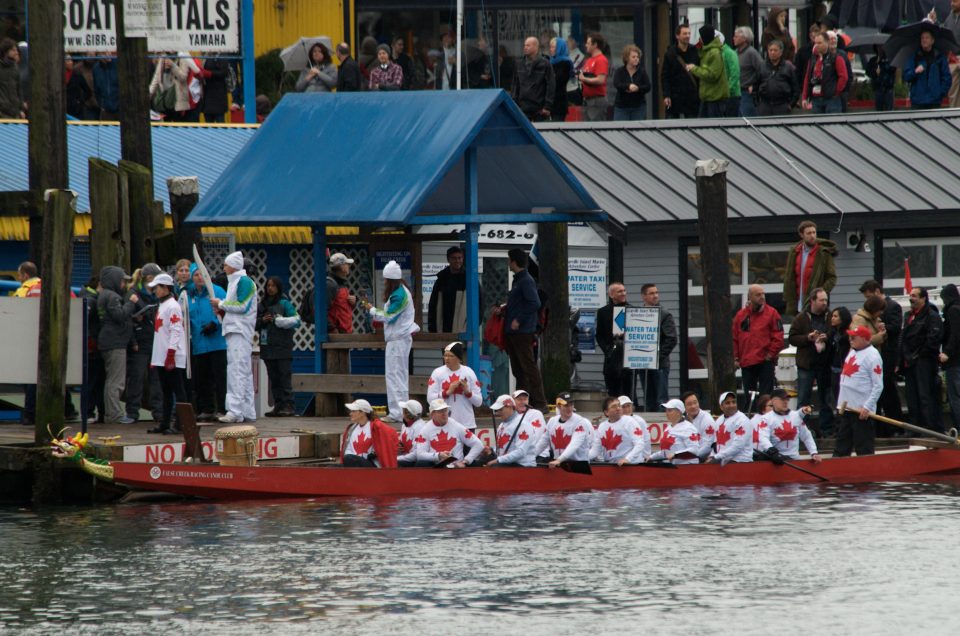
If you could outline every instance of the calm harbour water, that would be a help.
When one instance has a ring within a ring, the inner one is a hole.
[[[180,501],[39,509],[0,509],[0,553],[4,562],[0,591],[0,633],[345,633],[572,634],[613,632],[780,634],[960,634],[960,617],[956,610],[960,570],[960,482],[947,483],[632,491],[490,497],[221,503]]]

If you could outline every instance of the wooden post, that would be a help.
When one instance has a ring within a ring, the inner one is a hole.
[[[63,428],[69,318],[70,287],[72,264],[73,221],[75,194],[66,190],[48,190],[46,194],[43,261],[42,270],[44,272],[39,311],[39,362],[37,376],[37,400],[35,420],[35,442],[39,445],[49,442],[47,426],[54,430]]]
[[[188,177],[171,177],[167,179],[171,214],[175,239],[175,246],[176,258],[186,258],[192,260],[193,256],[192,247],[195,243],[202,254],[202,235],[200,227],[195,225],[185,225],[184,221],[197,203],[199,199],[199,179],[195,176]]]
[[[147,44],[146,38],[127,38],[124,29],[123,2],[115,2],[116,18],[118,75],[120,90],[120,109],[119,116],[121,139],[121,157],[125,160],[135,162],[152,172],[152,148],[149,86],[151,79],[148,73]],[[147,261],[135,261],[137,267]]]
[[[66,121],[63,70],[64,57],[63,30],[63,7],[61,3],[44,0],[28,0],[30,40],[29,73],[30,77],[30,94],[23,98],[29,102],[29,187],[39,195],[50,188],[63,189],[68,188]],[[38,264],[44,261],[43,253],[42,204],[30,217],[30,260]],[[41,266],[41,275],[46,275]]]
[[[102,268],[109,265],[118,266],[130,272],[129,249],[129,226],[121,216],[121,200],[120,171],[116,166],[102,159],[91,157],[88,161],[88,174],[91,221],[92,226],[90,238],[92,272],[98,275]]]
[[[143,165],[122,159],[119,163],[119,170],[126,175],[129,189],[127,199],[129,204],[130,250],[131,264],[133,268],[141,267],[145,263],[155,261],[153,215],[153,184],[151,171]]]
[[[729,161],[721,159],[698,161],[695,168],[701,260],[704,290],[707,346],[707,395],[703,396],[706,404],[713,405],[722,391],[736,391],[736,380],[733,359],[732,318],[730,299],[726,172]]]
[[[541,222],[538,226],[538,239],[540,255],[539,262],[543,264],[539,269],[540,275],[539,284],[548,294],[548,306],[550,319],[541,340],[541,362],[544,390],[548,401],[561,392],[569,389],[571,372],[570,359],[569,291],[568,282],[568,238],[567,223]]]

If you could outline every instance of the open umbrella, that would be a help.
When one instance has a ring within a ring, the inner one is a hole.
[[[947,29],[928,21],[923,21],[900,27],[893,33],[884,45],[884,50],[893,67],[905,68],[910,65],[917,51],[920,47],[920,36],[922,32],[928,31],[935,37],[934,48],[946,56],[951,52],[957,52],[960,48],[951,30]]]
[[[880,33],[872,30],[872,32],[858,33],[852,34],[851,40],[845,48],[848,52],[862,54],[874,54],[874,46],[885,44],[890,37],[890,34]]]
[[[310,66],[308,55],[309,50],[317,43],[321,43],[325,46],[332,56],[334,51],[331,39],[327,36],[317,36],[313,37],[300,37],[298,41],[285,48],[281,51],[280,56],[284,64],[284,71],[298,71],[306,69]]]

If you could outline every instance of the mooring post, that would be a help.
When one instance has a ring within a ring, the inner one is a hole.
[[[541,288],[549,291],[547,304],[550,318],[542,338],[541,363],[544,390],[548,400],[562,391],[569,390],[571,381],[570,344],[568,262],[568,232],[566,223],[542,222],[537,224],[539,252],[539,284]]]
[[[130,249],[131,267],[136,268],[140,267],[145,263],[155,261],[153,210],[153,182],[151,170],[141,164],[121,159],[119,163],[119,169],[127,177],[128,189],[127,199],[129,204]]]
[[[708,373],[706,403],[713,406],[722,391],[736,391],[736,379],[733,361],[732,314],[730,302],[728,226],[727,221],[727,187],[726,171],[730,161],[720,159],[697,161],[695,169],[702,276],[704,290],[707,346],[707,365]]]
[[[175,254],[177,259],[185,258],[192,260],[192,247],[195,243],[202,254],[202,232],[200,226],[192,224],[188,225],[184,223],[187,217],[199,200],[199,178],[194,176],[186,177],[169,177],[167,181],[175,245]]]

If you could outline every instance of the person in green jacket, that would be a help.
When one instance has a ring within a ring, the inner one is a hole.
[[[714,118],[723,116],[723,108],[729,96],[729,87],[721,51],[722,42],[715,37],[715,28],[708,23],[699,29],[701,48],[699,65],[687,64],[686,69],[699,80],[699,95],[701,104],[700,117]]]
[[[724,104],[722,115],[725,117],[738,117],[739,115],[741,96],[739,54],[731,47],[725,44],[725,38],[721,31],[716,31],[715,35],[721,44],[721,53],[726,73],[729,92],[728,100]]]

